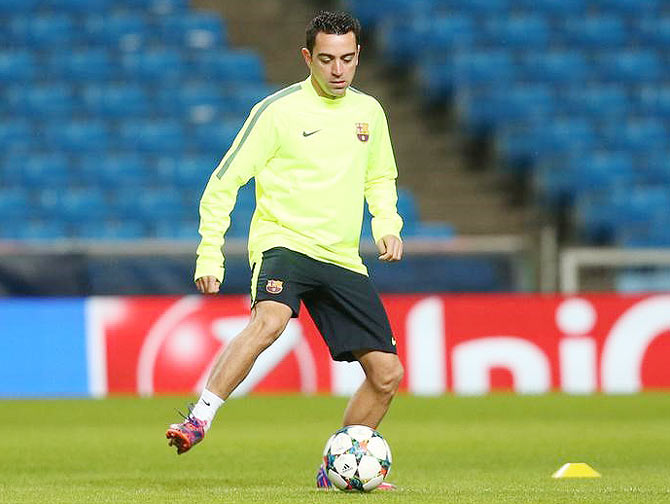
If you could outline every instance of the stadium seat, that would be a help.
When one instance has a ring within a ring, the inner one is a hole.
[[[15,219],[22,219],[29,215],[32,206],[28,192],[23,189],[12,189],[0,188],[0,228],[2,224]]]
[[[94,45],[111,48],[115,48],[124,51],[135,51],[145,47],[149,39],[150,30],[148,22],[142,15],[135,13],[121,13],[113,15],[92,15],[87,18],[84,25],[88,42]]]
[[[196,126],[190,129],[190,136],[189,141],[194,151],[212,158],[218,157],[222,157],[232,144],[239,128],[237,124],[233,125],[224,123],[222,124],[212,123],[214,124],[200,125]]]
[[[136,153],[120,153],[102,156],[98,154],[81,156],[78,160],[77,165],[78,180],[82,183],[91,187],[101,187],[105,188],[116,187],[145,187],[153,182],[151,175],[149,162],[143,157]]]
[[[11,121],[0,121],[0,152],[5,153],[14,150],[28,150],[36,139],[33,125],[28,121],[22,118],[18,118]]]
[[[46,118],[60,118],[67,119],[71,118],[76,108],[76,102],[73,88],[70,84],[62,83],[58,84],[51,84],[31,86],[16,85],[9,88],[6,95],[8,104],[12,111],[19,116],[39,119]]]
[[[565,90],[561,95],[561,108],[564,113],[570,116],[573,115],[584,114],[598,119],[611,118],[619,118],[627,116],[631,111],[631,104],[625,87],[617,84],[603,84],[605,85],[579,86],[573,86]]]
[[[199,52],[193,55],[194,63],[194,72],[199,78],[208,79],[217,84],[246,83],[262,82],[265,78],[265,71],[263,63],[258,53],[252,50],[229,50],[225,51],[207,51]]]
[[[125,8],[142,11],[148,11],[153,14],[164,15],[184,11],[188,6],[189,0],[118,0],[115,2],[117,7]]]
[[[115,73],[115,64],[110,53],[105,49],[97,48],[95,49],[86,49],[69,52],[64,51],[51,53],[48,57],[48,71],[50,77],[65,80],[70,79],[80,81],[100,81],[110,79]]]
[[[657,81],[666,75],[665,64],[656,52],[651,50],[634,50],[629,50],[611,52],[599,55],[598,62],[598,67],[599,75],[603,80],[615,83],[634,84],[651,83]]]
[[[65,11],[79,14],[102,11],[106,11],[114,5],[115,0],[46,0],[42,2],[51,10],[60,12]]]
[[[15,163],[13,173],[7,175],[11,177],[19,177],[18,182],[26,188],[39,188],[44,186],[53,187],[66,187],[73,179],[70,160],[64,154],[58,153],[50,153],[48,154],[30,154],[24,157],[14,159]]]
[[[666,15],[660,18],[656,16],[639,18],[636,24],[636,36],[639,42],[647,46],[660,48],[667,47],[670,42],[670,16]]]
[[[74,226],[74,237],[81,239],[107,240],[112,241],[121,241],[136,240],[145,237],[147,233],[145,224],[139,221],[127,220],[102,220],[104,221],[82,222]]]
[[[59,219],[67,223],[77,223],[89,221],[95,221],[108,217],[110,211],[108,203],[101,189],[58,189],[50,188],[39,191],[37,198],[38,204],[36,209],[44,219],[48,217]]]
[[[225,28],[219,15],[215,13],[201,11],[196,13],[191,11],[163,17],[159,20],[162,43],[179,47],[187,47],[201,50],[221,47],[225,42]]]
[[[550,39],[550,28],[543,16],[526,14],[509,17],[497,17],[488,19],[485,25],[485,32],[488,46],[495,48],[507,48],[512,50],[525,49],[531,47],[535,49],[539,49],[547,46]]]
[[[149,224],[157,218],[169,219],[178,219],[184,217],[184,203],[181,191],[176,188],[162,189],[147,189],[142,192],[142,198],[137,198],[137,188],[119,188],[115,193],[113,197],[113,207],[115,211],[115,217],[135,219]]]
[[[668,132],[662,121],[655,119],[644,119],[642,120],[630,120],[626,122],[615,121],[604,126],[604,137],[609,145],[614,149],[623,149],[633,152],[643,152],[653,150],[666,149],[670,148],[670,140],[668,137]]]
[[[37,50],[51,49],[57,47],[63,50],[77,42],[79,33],[73,20],[70,16],[62,13],[44,14],[18,16],[14,16],[9,23],[9,31],[14,42]]]
[[[645,85],[636,90],[634,97],[635,102],[640,113],[644,114],[650,117],[656,116],[660,118],[670,119],[670,86],[666,85],[661,86],[651,85]]]
[[[220,85],[196,82],[173,86],[164,86],[158,91],[157,100],[160,110],[170,116],[195,123],[206,123],[221,117],[226,109],[228,102]]]
[[[28,220],[15,221],[18,225],[15,234],[17,239],[33,241],[50,241],[67,238],[69,237],[68,228],[62,221],[56,221],[53,219],[30,219]]]
[[[75,120],[67,122],[55,121],[45,124],[45,134],[47,146],[55,150],[70,152],[94,152],[106,149],[110,143],[110,134],[108,126],[102,121],[98,120]]]
[[[522,58],[520,68],[521,80],[531,82],[544,82],[558,85],[580,83],[586,81],[590,74],[590,65],[583,54],[577,52],[560,50],[545,52],[530,50],[533,52],[527,52]]]
[[[27,50],[0,50],[0,84],[5,83],[15,83],[32,79],[36,75],[37,66],[35,60],[35,55],[31,52]]]
[[[0,13],[7,15],[11,15],[29,13],[35,11],[40,4],[42,0],[24,0],[20,1],[12,0],[0,0]]]
[[[125,74],[126,80],[133,82],[140,82],[145,80],[149,82],[161,82],[163,83],[180,79],[185,75],[185,68],[184,59],[180,51],[172,49],[164,49],[152,49],[145,52],[127,53],[122,56],[121,65]]]
[[[232,88],[227,93],[229,112],[236,117],[244,117],[248,115],[254,105],[276,91],[276,89],[266,84],[248,84],[248,85]]]
[[[198,233],[198,221],[194,219],[190,220],[173,220],[157,219],[153,224],[153,231],[152,236],[159,239],[170,240],[182,240],[186,241],[197,242],[200,237]]]
[[[616,12],[631,16],[639,15],[643,13],[646,15],[653,15],[659,11],[662,4],[662,0],[596,0],[592,2],[596,8],[602,11],[609,11]]]
[[[149,95],[143,86],[135,83],[123,83],[119,84],[90,84],[83,87],[82,94],[85,113],[90,116],[106,119],[113,119],[139,117],[150,115],[152,109]]]
[[[185,143],[185,134],[183,125],[179,121],[173,120],[129,120],[122,123],[119,129],[120,139],[121,145],[125,148],[131,150],[137,150],[145,152],[180,152],[184,149]]]
[[[574,17],[566,19],[561,35],[567,44],[577,49],[600,49],[608,47],[623,47],[629,43],[630,37],[627,27],[623,19],[615,15],[598,15],[600,16]]]
[[[219,157],[196,155],[188,155],[179,157],[169,156],[161,156],[157,161],[155,167],[156,176],[161,180],[177,187],[202,191],[211,175],[218,163],[218,158],[222,157],[222,153]]]
[[[527,12],[532,12],[541,13],[552,16],[560,17],[564,17],[572,15],[582,15],[588,8],[587,2],[583,0],[514,0],[513,4],[513,8],[520,8]]]

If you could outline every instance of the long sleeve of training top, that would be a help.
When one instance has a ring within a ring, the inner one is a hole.
[[[225,233],[230,225],[230,215],[233,209],[239,188],[246,184],[267,162],[275,150],[276,132],[271,123],[271,115],[262,113],[263,102],[259,102],[252,110],[229,150],[211,175],[200,202],[200,221],[199,232],[202,238],[196,252],[198,257],[196,264],[195,279],[209,275],[214,276],[222,283],[224,274],[224,259],[222,251]]]
[[[403,222],[397,211],[397,191],[396,186],[397,170],[386,118],[382,110],[378,116],[378,123],[374,129],[379,132],[372,140],[373,143],[369,160],[365,185],[365,196],[372,218],[371,225],[375,243],[388,234],[399,238]]]
[[[254,108],[232,146],[210,179],[200,203],[200,232],[202,239],[197,251],[196,278],[208,274],[223,279],[223,235],[228,228],[237,190],[251,178],[255,178],[256,202],[248,239],[250,265],[259,262],[264,251],[274,247],[284,247],[321,261],[334,264],[364,274],[368,274],[358,251],[365,198],[374,217],[373,226],[376,241],[387,233],[399,236],[402,221],[396,210],[397,194],[395,184],[397,173],[384,112],[375,99],[350,87],[342,98],[332,99],[318,96],[309,78],[267,97]]]

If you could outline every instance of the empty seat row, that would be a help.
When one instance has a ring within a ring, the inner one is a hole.
[[[69,12],[75,14],[87,14],[91,12],[107,12],[111,10],[130,10],[155,14],[167,14],[175,12],[185,12],[189,5],[189,0],[19,0],[0,0],[0,10],[2,14],[46,12]]]
[[[15,16],[4,22],[0,22],[1,32],[0,36],[5,45],[29,48],[33,50],[49,50],[56,46],[63,50],[78,46],[98,46],[112,48],[124,51],[135,51],[149,46],[176,47],[199,49],[209,49],[224,46],[227,40],[226,27],[219,16],[214,13],[201,11],[176,14],[157,18],[136,13],[129,13],[110,15],[92,15],[81,20],[63,13],[53,14]]]
[[[209,51],[201,53],[188,54],[175,49],[162,48],[120,55],[107,49],[88,49],[69,51],[57,51],[41,57],[28,50],[0,50],[0,84],[9,84],[23,81],[38,80],[51,81],[55,79],[78,81],[93,81],[147,82],[158,83],[183,80],[195,76],[223,83],[242,81],[248,82],[264,80],[264,68],[258,55],[250,51]]]

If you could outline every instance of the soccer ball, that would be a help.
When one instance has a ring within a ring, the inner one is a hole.
[[[389,445],[379,432],[369,427],[361,425],[350,425],[342,428],[335,432],[327,442],[323,454],[323,460],[327,475],[333,485],[342,490],[370,491],[377,487],[389,473],[392,460],[391,451]]]

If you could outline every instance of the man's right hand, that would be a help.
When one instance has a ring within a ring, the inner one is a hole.
[[[197,287],[200,293],[208,295],[214,295],[218,293],[221,285],[219,281],[213,276],[206,276],[198,278],[195,282]]]

